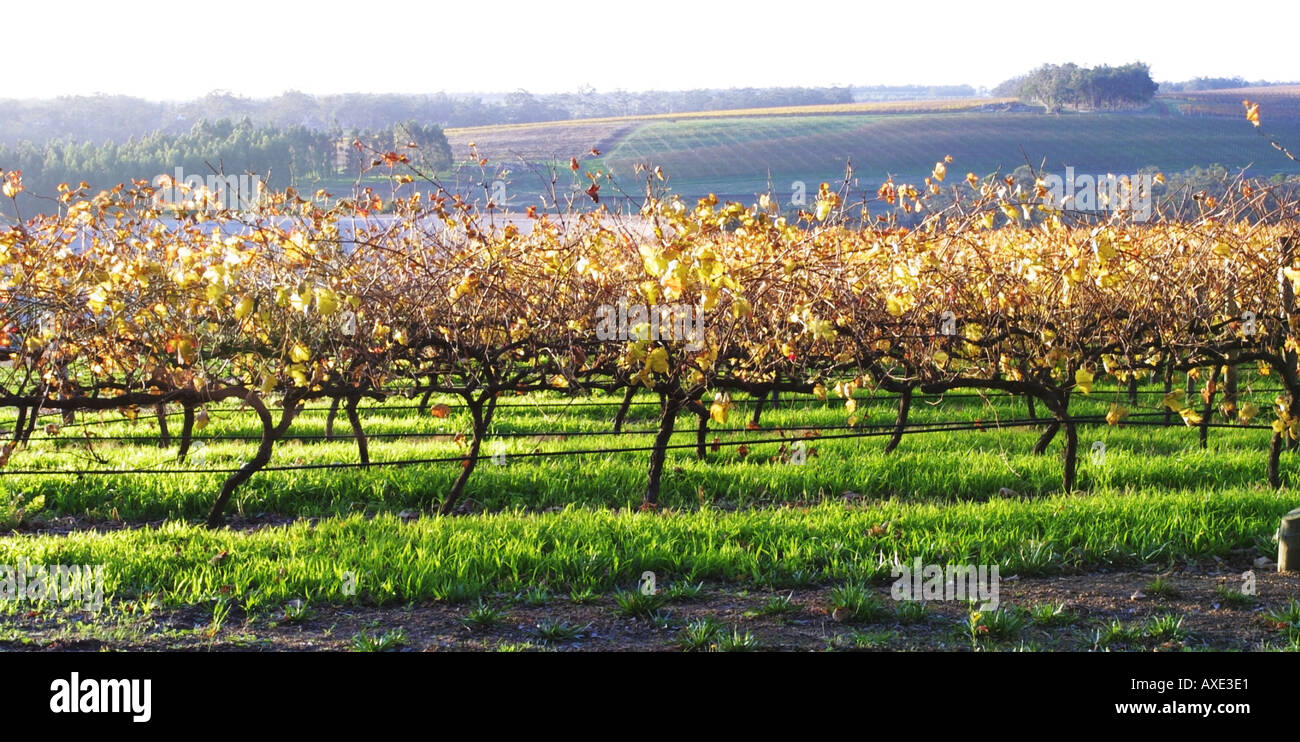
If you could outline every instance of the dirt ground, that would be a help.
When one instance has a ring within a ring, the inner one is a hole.
[[[887,610],[872,620],[855,621],[835,611],[830,587],[777,590],[706,584],[698,594],[666,602],[657,619],[622,617],[613,595],[599,595],[578,604],[567,592],[530,596],[491,596],[485,601],[503,614],[494,625],[470,629],[461,621],[476,605],[431,603],[381,607],[308,606],[301,615],[251,619],[234,610],[220,626],[213,628],[211,606],[154,610],[147,615],[89,618],[37,610],[0,617],[0,650],[354,651],[358,649],[407,651],[683,651],[688,624],[711,615],[721,627],[720,637],[750,634],[761,651],[879,650],[884,651],[1043,651],[1176,651],[1180,650],[1253,651],[1294,647],[1299,627],[1290,629],[1267,615],[1300,597],[1300,575],[1279,575],[1271,565],[1255,566],[1244,553],[1238,561],[1217,560],[1166,570],[1107,571],[1040,578],[1001,575],[1000,600],[1003,609],[1064,605],[1063,615],[1054,620],[1023,615],[1023,624],[999,636],[979,633],[972,643],[969,605],[963,601],[928,601],[924,616],[906,621],[896,613],[888,584],[872,587]],[[1144,637],[1142,628],[1166,614],[1182,618],[1181,632]],[[1224,605],[1223,590],[1240,591],[1245,570],[1254,570],[1256,596]],[[792,607],[774,616],[763,610],[775,596],[789,596]],[[1114,621],[1134,630],[1121,638],[1104,638]],[[577,635],[552,631],[548,640],[545,628],[564,621]],[[705,651],[727,647],[721,639],[697,646]],[[1166,586],[1147,594],[1155,578],[1161,577]],[[366,640],[389,634],[387,644]]]

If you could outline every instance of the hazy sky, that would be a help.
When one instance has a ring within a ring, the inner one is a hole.
[[[5,72],[0,97],[50,97],[63,94],[122,93],[153,99],[186,99],[219,89],[261,98],[294,88],[308,93],[482,91],[567,92],[588,84],[602,91],[712,87],[922,83],[992,85],[1044,62],[1117,65],[1136,60],[1148,62],[1157,81],[1212,76],[1300,80],[1295,45],[1300,10],[1293,3],[1087,2],[1022,3],[840,0],[721,2],[706,0],[615,0],[559,2],[505,0],[282,4],[269,1],[227,0],[206,3],[138,1],[115,3],[62,1],[8,3],[3,15]]]

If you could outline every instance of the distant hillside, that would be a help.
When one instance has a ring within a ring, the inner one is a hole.
[[[1191,116],[1218,116],[1237,118],[1244,115],[1243,99],[1259,103],[1263,120],[1300,119],[1300,84],[1290,85],[1262,86],[1219,89],[1202,91],[1160,94],[1156,98],[1178,113]]]
[[[489,163],[485,170],[462,164],[457,182],[481,184],[487,178],[508,183],[509,206],[536,203],[543,179],[533,170],[554,166],[560,173],[559,187],[580,198],[589,182],[568,172],[568,157],[582,158],[582,172],[608,170],[628,194],[639,194],[644,176],[636,173],[637,164],[662,167],[672,188],[690,198],[716,193],[721,197],[748,200],[771,185],[779,193],[792,193],[797,180],[813,191],[819,182],[839,182],[851,160],[860,189],[871,192],[889,176],[918,183],[944,155],[954,156],[950,180],[972,173],[1010,172],[1028,163],[1058,174],[1072,166],[1079,174],[1130,173],[1149,167],[1171,174],[1218,163],[1233,172],[1246,168],[1258,178],[1300,173],[1300,168],[1274,150],[1246,120],[1240,100],[1243,94],[1258,97],[1269,132],[1283,141],[1300,144],[1300,117],[1285,115],[1300,99],[1292,89],[1266,88],[1194,94],[1199,104],[1218,101],[1218,113],[1181,115],[1180,106],[1189,105],[1191,94],[1163,98],[1145,112],[1046,115],[1007,100],[982,99],[773,109],[447,130],[456,161],[465,164],[470,141]],[[615,189],[603,186],[607,203]]]

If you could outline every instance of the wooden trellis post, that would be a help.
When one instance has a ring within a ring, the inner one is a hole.
[[[1279,572],[1293,572],[1300,571],[1300,508],[1296,508],[1283,516],[1278,535],[1278,555],[1277,560]]]

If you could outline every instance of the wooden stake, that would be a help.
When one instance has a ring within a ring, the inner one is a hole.
[[[1278,565],[1278,572],[1300,572],[1300,508],[1296,508],[1283,516],[1279,530]]]

